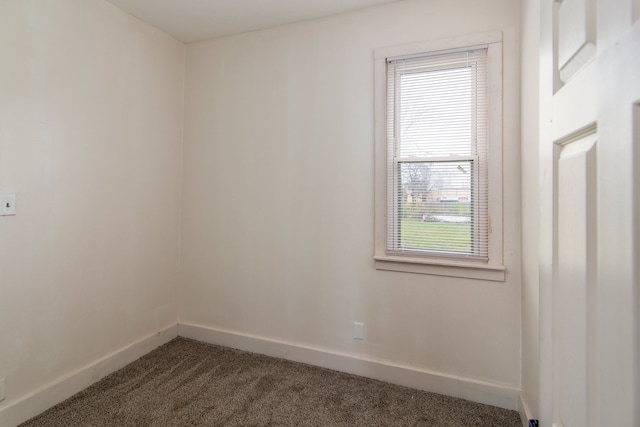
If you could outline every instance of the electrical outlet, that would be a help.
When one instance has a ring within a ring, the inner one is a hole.
[[[0,380],[0,401],[3,401],[5,398],[5,380],[6,379],[2,378]]]
[[[16,195],[0,195],[0,216],[16,215]]]
[[[353,325],[353,335],[354,339],[359,340],[364,340],[365,334],[365,327],[364,323],[360,322],[354,322]]]

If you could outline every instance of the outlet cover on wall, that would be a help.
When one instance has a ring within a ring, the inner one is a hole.
[[[0,195],[0,216],[16,215],[16,195]]]
[[[353,325],[353,335],[354,339],[359,340],[364,340],[365,334],[365,328],[364,323],[360,322],[354,322]]]

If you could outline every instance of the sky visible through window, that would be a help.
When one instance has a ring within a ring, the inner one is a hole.
[[[471,155],[472,120],[472,67],[465,67],[431,71],[401,74],[400,85],[400,157],[426,157],[455,155],[466,156]]]

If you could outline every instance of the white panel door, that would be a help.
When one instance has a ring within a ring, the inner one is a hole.
[[[640,290],[638,285],[640,232],[640,71],[640,2],[632,0],[543,0],[543,29],[552,32],[541,52],[549,58],[541,61],[550,93],[542,95],[541,161],[542,165],[541,206],[546,209],[541,216],[541,316],[550,316],[541,322],[541,356],[541,373],[549,377],[542,382],[542,425],[571,427],[598,426],[640,426]]]

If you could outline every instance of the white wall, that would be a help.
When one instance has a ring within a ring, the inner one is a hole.
[[[446,376],[520,389],[520,123],[519,2],[511,0],[410,0],[319,20],[188,45],[187,52],[181,282],[179,302],[180,322],[363,358],[407,366]],[[378,47],[488,31],[504,31],[504,241],[507,278],[505,282],[480,281],[374,270],[373,255],[373,50]],[[356,341],[352,339],[352,321],[366,323],[366,340]]]
[[[539,251],[539,221],[540,215],[539,194],[540,188],[539,173],[540,101],[539,103],[540,83],[540,5],[538,0],[522,0],[521,20],[522,24],[522,50],[521,119],[522,135],[521,139],[522,219],[522,396],[528,418],[538,418],[539,414]]]
[[[17,216],[0,218],[0,378],[6,377],[6,400],[0,404],[0,411],[112,353],[176,323],[177,317],[176,291],[178,266],[179,207],[183,103],[184,45],[100,0],[0,1],[0,169],[0,192],[17,194]]]

